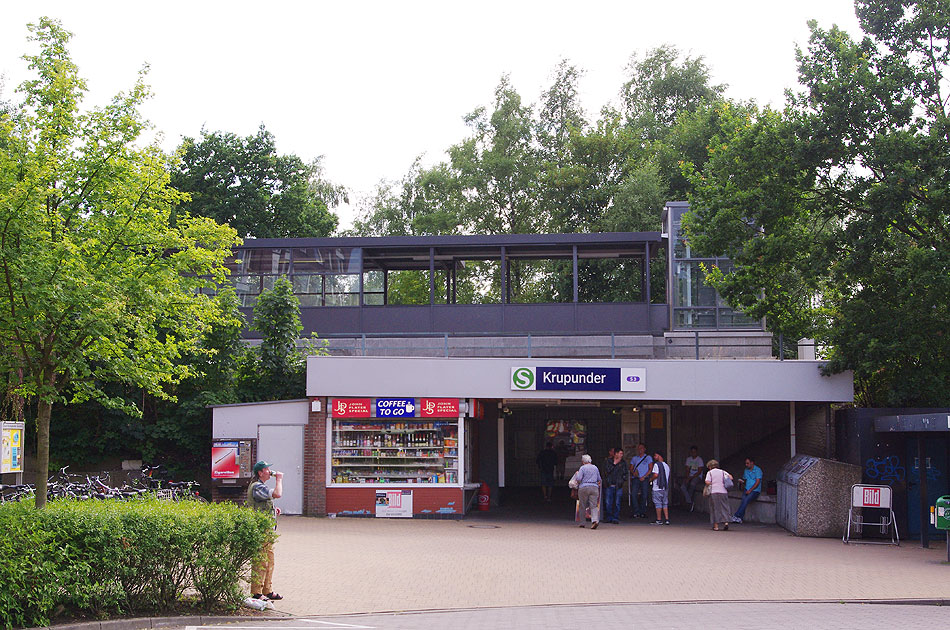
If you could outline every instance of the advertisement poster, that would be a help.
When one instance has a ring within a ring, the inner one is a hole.
[[[372,407],[371,402],[369,398],[354,398],[350,399],[333,399],[331,409],[332,418],[366,418],[371,417]]]
[[[23,454],[24,424],[9,422],[1,425],[0,430],[0,472],[5,473],[23,473]]]
[[[376,413],[376,417],[381,418],[390,418],[415,417],[415,407],[413,398],[377,398],[375,402]]]
[[[238,478],[240,474],[240,468],[238,459],[239,455],[239,442],[215,442],[212,447],[212,479],[225,479]]]
[[[376,490],[375,516],[379,518],[412,518],[412,507],[413,499],[412,490]]]
[[[460,414],[459,398],[420,398],[420,417],[426,418],[429,417],[453,417],[457,418]]]

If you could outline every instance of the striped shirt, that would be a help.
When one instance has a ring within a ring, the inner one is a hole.
[[[583,487],[598,486],[601,481],[601,476],[600,471],[597,467],[590,463],[581,466],[576,475],[578,483],[578,487]]]

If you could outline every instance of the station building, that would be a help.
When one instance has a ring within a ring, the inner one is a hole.
[[[689,448],[695,444],[704,460],[714,457],[738,475],[746,455],[753,455],[769,480],[795,454],[832,457],[835,443],[831,405],[854,400],[851,374],[824,375],[811,347],[803,347],[796,358],[786,358],[764,323],[732,310],[704,280],[703,265],[729,266],[728,259],[695,258],[679,229],[687,203],[675,202],[663,209],[663,232],[573,234],[297,239],[250,239],[235,253],[231,276],[248,317],[258,295],[280,276],[289,278],[300,301],[304,335],[316,334],[327,343],[323,355],[308,358],[306,400],[222,406],[213,409],[213,436],[222,462],[233,448],[237,469],[216,475],[214,494],[219,499],[241,494],[254,459],[273,460],[285,474],[282,510],[290,514],[459,518],[469,509],[482,482],[490,487],[492,504],[540,498],[536,456],[548,441],[554,444],[568,479],[585,452],[601,462],[610,447],[621,446],[629,459],[639,443],[664,454],[675,476],[682,475]]]

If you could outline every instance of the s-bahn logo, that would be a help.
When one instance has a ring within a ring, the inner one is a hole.
[[[513,367],[511,370],[511,388],[514,390],[536,390],[536,384],[535,369],[528,367]]]

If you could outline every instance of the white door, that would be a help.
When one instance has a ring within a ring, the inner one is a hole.
[[[284,473],[282,498],[275,500],[275,504],[284,514],[303,514],[303,453],[304,427],[299,425],[259,425],[258,430],[258,459],[274,464],[272,469]],[[272,483],[267,484],[273,488]]]

